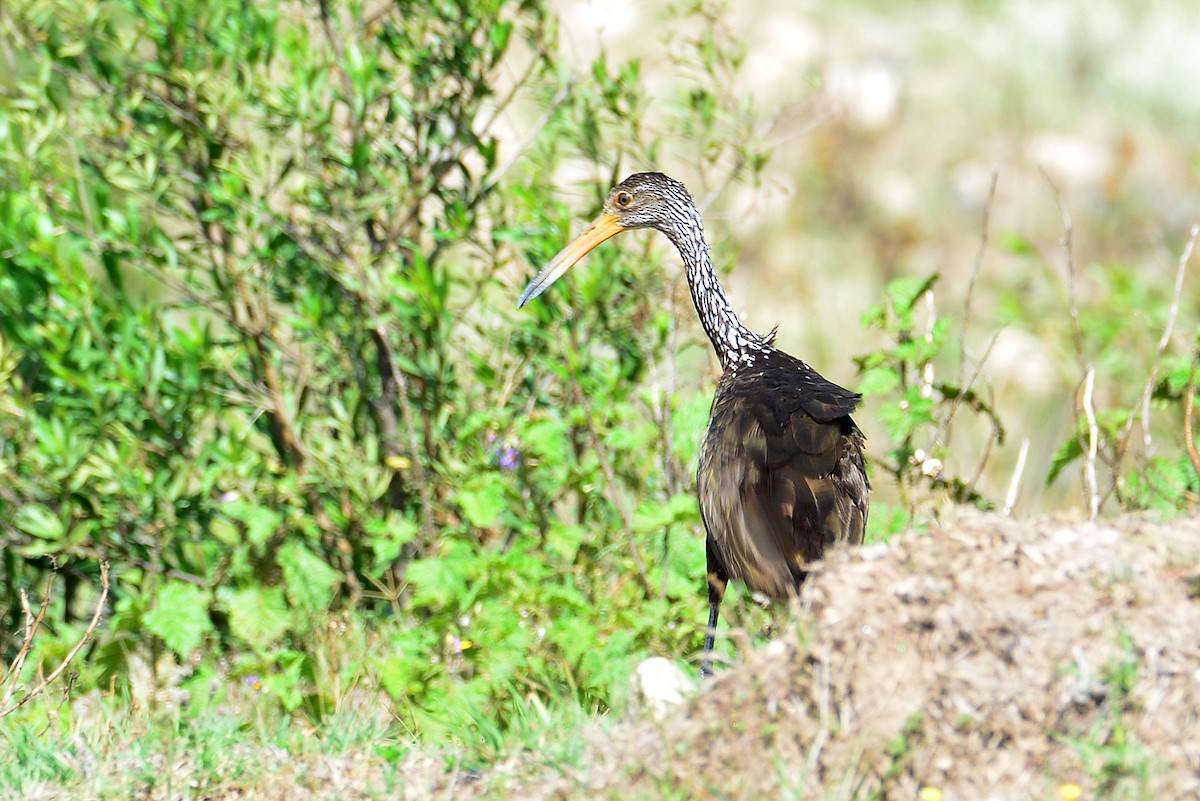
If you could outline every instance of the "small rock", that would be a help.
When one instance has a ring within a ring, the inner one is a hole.
[[[1052,539],[1056,544],[1065,545],[1069,545],[1075,543],[1079,537],[1076,531],[1070,528],[1060,528],[1052,534]]]
[[[643,661],[636,669],[634,679],[634,691],[641,705],[657,720],[663,720],[669,711],[683,704],[687,695],[694,691],[694,684],[674,662],[662,657],[652,657]]]

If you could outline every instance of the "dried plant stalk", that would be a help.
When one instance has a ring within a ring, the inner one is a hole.
[[[45,692],[48,687],[59,678],[93,636],[100,623],[109,589],[109,562],[101,561],[101,590],[89,625],[79,640],[58,666],[48,674],[32,689],[27,691],[19,699],[13,700],[15,695],[22,689],[19,684],[20,675],[40,629],[52,595],[53,577],[37,614],[32,613],[26,592],[22,589],[20,596],[25,618],[21,648],[4,675],[5,690],[3,699],[0,703],[0,718],[6,717],[29,701]]]

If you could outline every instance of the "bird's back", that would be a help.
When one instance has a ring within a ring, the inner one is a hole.
[[[723,374],[713,403],[709,428],[702,445],[698,477],[701,512],[709,535],[709,546],[726,579],[741,579],[753,590],[779,599],[793,592],[804,578],[804,565],[821,558],[827,547],[836,543],[861,544],[865,530],[869,489],[863,455],[863,435],[849,416],[861,397],[825,379],[801,361],[771,348],[749,365]]]

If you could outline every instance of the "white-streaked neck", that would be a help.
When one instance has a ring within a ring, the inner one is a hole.
[[[714,269],[698,211],[692,208],[689,224],[667,234],[680,253],[687,271],[687,277],[692,298],[702,325],[724,368],[729,369],[752,364],[756,356],[762,353],[765,347],[762,338],[747,328],[735,312]]]

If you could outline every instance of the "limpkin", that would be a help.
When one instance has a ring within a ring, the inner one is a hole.
[[[764,337],[749,330],[736,315],[714,271],[699,211],[683,184],[661,173],[635,173],[613,188],[598,219],[557,255],[533,278],[520,297],[520,307],[539,295],[596,246],[615,235],[629,229],[652,228],[664,233],[678,250],[685,265],[691,295],[704,330],[723,366],[700,454],[697,478],[700,511],[706,530],[709,618],[700,673],[709,675],[719,610],[729,579],[742,580],[751,591],[778,600],[795,594],[810,565],[835,543],[861,544],[868,514],[869,485],[864,466],[863,435],[850,416],[861,396],[825,379],[804,362],[774,347],[774,332]]]

